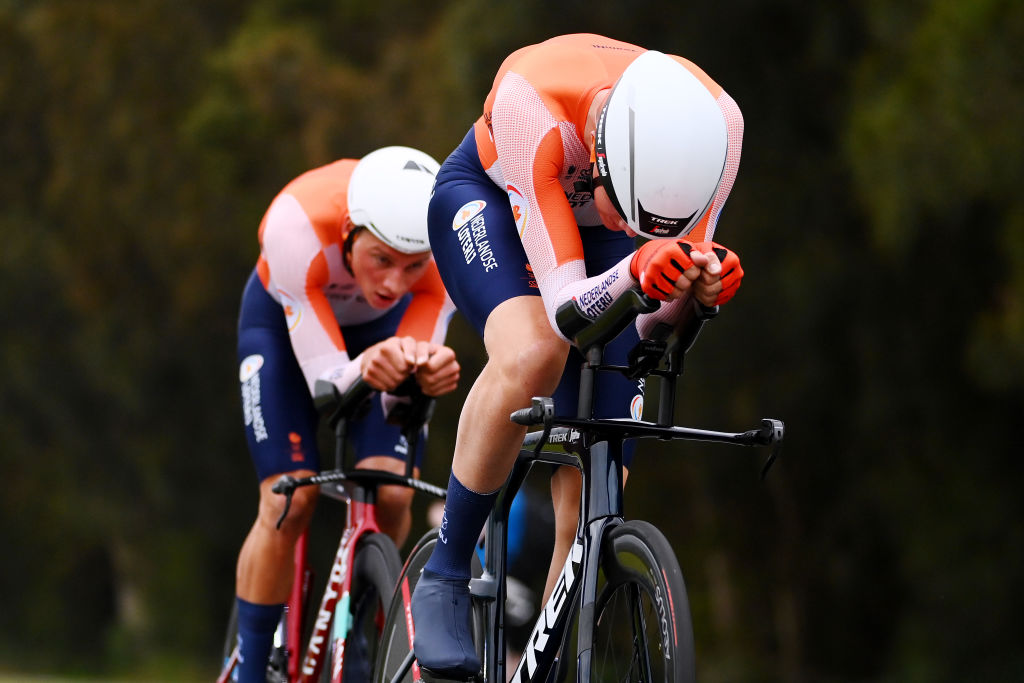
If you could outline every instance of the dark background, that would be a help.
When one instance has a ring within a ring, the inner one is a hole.
[[[746,273],[742,290],[701,338],[690,359],[679,419],[708,428],[745,429],[767,415],[787,421],[784,458],[764,484],[757,477],[763,453],[717,446],[643,447],[629,484],[628,513],[658,522],[675,545],[691,591],[701,681],[1006,681],[1023,679],[1024,549],[1020,423],[1024,417],[1024,148],[1020,132],[1024,114],[1024,4],[1016,0],[567,2],[230,0],[0,0],[0,500],[0,670],[179,679],[212,678],[231,596],[236,552],[255,512],[256,488],[241,429],[233,335],[240,291],[257,255],[256,228],[266,206],[286,182],[307,168],[390,144],[416,145],[443,160],[477,116],[501,58],[522,45],[565,32],[592,31],[693,59],[738,100],[746,122],[741,172],[715,237],[741,254]],[[437,407],[427,479],[445,481],[459,405],[484,354],[465,321],[456,316],[449,336],[466,369],[461,389]]]

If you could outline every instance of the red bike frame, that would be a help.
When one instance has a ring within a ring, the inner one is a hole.
[[[299,599],[295,605],[289,604],[288,643],[288,668],[289,680],[307,683],[319,680],[328,643],[333,641],[332,680],[340,683],[344,660],[346,640],[350,626],[347,619],[352,579],[352,569],[358,541],[363,535],[380,531],[376,518],[375,505],[350,499],[347,507],[345,528],[335,557],[301,664],[299,658],[294,656],[301,649],[301,628],[305,616],[301,610],[302,596],[293,589],[292,600]],[[306,564],[305,553],[300,560],[298,544],[296,550],[296,563]]]
[[[287,606],[286,626],[287,678],[290,683],[309,683],[319,680],[328,644],[333,641],[332,680],[340,683],[344,663],[345,641],[350,627],[347,618],[352,579],[352,569],[358,540],[365,534],[381,532],[376,518],[375,505],[350,499],[347,506],[345,526],[303,658],[296,656],[301,650],[303,625],[306,618],[304,606],[311,587],[311,572],[308,561],[308,530],[302,534],[296,544],[294,556],[295,578]],[[237,665],[238,653],[236,648],[216,683],[228,683]],[[338,618],[340,604],[342,618]]]

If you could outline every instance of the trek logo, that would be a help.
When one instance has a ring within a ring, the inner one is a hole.
[[[323,654],[328,632],[331,625],[332,610],[339,597],[347,570],[348,552],[348,545],[353,529],[347,529],[343,535],[341,544],[346,550],[338,554],[332,567],[319,611],[316,618],[313,632],[310,637],[308,652],[302,663],[302,670],[305,675],[312,676],[316,670],[319,658]],[[347,603],[344,610],[338,610],[338,619],[344,619],[348,612]],[[348,597],[347,592],[343,598],[347,602]],[[347,629],[347,623],[343,626]]]
[[[568,432],[552,434],[549,438],[548,442],[552,444],[559,443],[574,443],[578,441],[580,437],[580,431],[573,429]]]
[[[453,230],[457,231],[483,210],[486,206],[486,202],[482,200],[474,200],[463,205],[455,214],[452,225]]]
[[[537,669],[537,653],[545,650],[556,623],[566,608],[569,594],[579,577],[578,572],[582,562],[583,550],[582,538],[577,537],[570,551],[565,564],[551,595],[527,643],[524,654],[516,671],[511,680],[514,683],[528,683],[532,681]]]
[[[637,206],[639,217],[638,223],[645,228],[647,232],[657,236],[672,237],[683,236],[689,233],[693,227],[690,223],[697,214],[696,211],[688,217],[678,218],[673,218],[656,215],[646,210],[638,199]]]

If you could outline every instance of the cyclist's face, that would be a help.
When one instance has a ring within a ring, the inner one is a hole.
[[[631,237],[636,237],[637,233],[634,232],[614,207],[604,187],[596,184],[593,191],[595,205],[598,211],[603,224],[609,229],[615,231],[624,231]]]
[[[390,306],[398,299],[405,295],[424,272],[430,260],[430,253],[405,254],[390,247],[366,230],[361,230],[353,239],[350,263],[355,280],[367,302],[374,308],[382,309]]]

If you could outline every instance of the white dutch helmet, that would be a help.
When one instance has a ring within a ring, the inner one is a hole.
[[[697,224],[715,195],[724,171],[728,145],[726,121],[718,103],[705,86],[679,62],[660,52],[649,50],[632,62],[618,79],[601,113],[595,136],[595,156],[598,169],[598,183],[604,186],[614,206],[633,231],[649,238],[675,238],[685,236]]]
[[[427,224],[427,209],[439,163],[429,155],[413,148],[401,146],[391,146],[378,149],[361,158],[354,168],[349,181],[347,196],[349,216],[354,225],[364,227],[390,247],[407,254],[424,252],[430,249]]]

